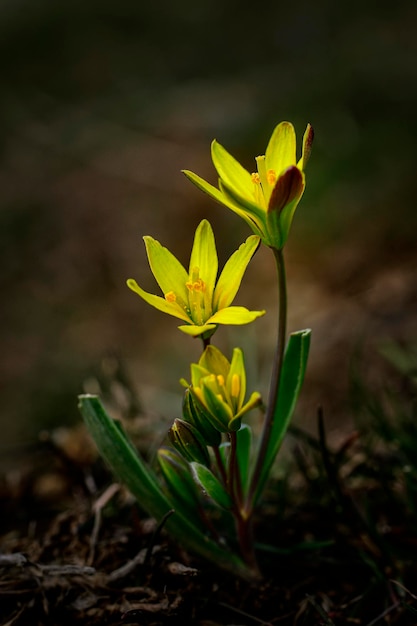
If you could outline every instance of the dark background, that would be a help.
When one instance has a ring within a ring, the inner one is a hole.
[[[308,121],[315,127],[316,139],[308,171],[307,191],[295,218],[287,254],[290,289],[290,330],[311,326],[315,330],[308,374],[298,418],[312,424],[318,403],[323,403],[329,420],[349,420],[347,384],[351,353],[361,343],[363,369],[373,372],[377,362],[366,346],[390,338],[413,343],[416,329],[416,186],[417,7],[414,1],[347,2],[247,3],[228,0],[168,1],[3,0],[0,4],[0,141],[1,393],[0,414],[4,449],[35,439],[39,430],[77,421],[76,395],[83,389],[95,389],[97,372],[120,357],[147,411],[170,420],[178,414],[180,399],[179,377],[188,375],[188,361],[198,359],[200,345],[176,331],[176,321],[152,310],[125,287],[125,279],[134,276],[145,289],[155,291],[140,237],[150,233],[187,263],[194,230],[202,217],[208,217],[214,227],[222,263],[249,233],[244,222],[197,191],[179,172],[186,167],[215,182],[208,148],[214,136],[251,171],[254,157],[263,152],[274,125],[285,118],[293,122],[300,140]],[[268,308],[270,314],[252,326],[217,333],[225,351],[237,344],[245,346],[253,386],[267,384],[276,307],[272,258],[266,249],[255,257],[237,300],[251,308]]]

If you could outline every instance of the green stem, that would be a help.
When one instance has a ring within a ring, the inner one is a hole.
[[[260,576],[259,569],[254,549],[253,532],[253,526],[252,517],[245,517],[238,511],[236,515],[235,514],[236,527],[239,543],[241,555],[246,563],[253,572],[255,576]]]
[[[229,493],[236,505],[236,509],[240,510],[242,506],[243,498],[241,477],[237,460],[237,437],[236,432],[230,432],[229,437],[231,446],[230,450],[229,479]]]
[[[284,258],[282,250],[272,249],[274,254],[277,271],[279,303],[277,339],[277,344],[273,364],[267,409],[265,415],[263,429],[255,467],[246,503],[247,515],[250,516],[253,508],[253,502],[268,446],[275,416],[275,410],[278,399],[279,387],[283,363],[286,337],[287,313],[287,299],[286,278]]]
[[[219,446],[213,446],[213,450],[217,466],[223,484],[227,489],[227,473],[220,453]]]
[[[228,489],[233,502],[233,507],[232,512],[234,516],[238,540],[241,554],[248,566],[255,572],[259,572],[258,566],[254,549],[253,532],[253,521],[251,516],[247,516],[243,508],[243,497],[241,480],[237,458],[237,439],[236,432],[232,432],[228,434],[230,442],[230,450],[228,472]]]

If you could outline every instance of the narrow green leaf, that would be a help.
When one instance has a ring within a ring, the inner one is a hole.
[[[188,520],[187,516],[176,507],[174,502],[167,498],[162,492],[155,473],[144,463],[125,434],[117,423],[107,415],[99,399],[95,396],[87,394],[79,396],[79,406],[87,427],[95,442],[100,453],[112,470],[118,480],[127,486],[143,508],[152,516],[159,520],[169,511],[174,508],[176,513],[170,516],[166,524],[167,531],[178,540],[181,545],[223,568],[247,580],[253,580],[257,578],[257,574],[246,565],[240,557],[220,546]]]
[[[278,452],[288,427],[303,383],[307,362],[310,343],[311,331],[306,330],[291,333],[286,349],[280,383],[277,404],[275,408],[271,434],[262,469],[255,495],[254,502],[258,499],[269,474],[270,470]]]
[[[223,486],[214,474],[205,466],[196,462],[190,464],[195,482],[201,489],[204,495],[208,496],[216,504],[223,509],[230,510],[232,506],[232,501],[229,495]]]

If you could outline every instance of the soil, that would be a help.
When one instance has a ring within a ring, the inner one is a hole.
[[[413,556],[417,547],[413,518],[404,504],[404,484],[377,469],[396,466],[392,451],[378,450],[371,459],[357,433],[350,434],[336,449],[328,450],[322,428],[318,440],[296,429],[292,434],[294,463],[290,472],[270,485],[258,515],[256,534],[261,540],[257,547],[264,579],[253,585],[227,574],[183,551],[180,545],[172,543],[155,521],[148,518],[121,486],[116,485],[96,454],[82,426],[65,432],[42,437],[34,449],[25,451],[17,470],[6,472],[1,482],[0,559],[0,619],[2,625],[101,625],[181,623],[204,626],[268,624],[289,625],[411,625],[417,623],[416,560]]]

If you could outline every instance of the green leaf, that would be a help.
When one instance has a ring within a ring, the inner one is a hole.
[[[115,420],[111,419],[105,411],[98,397],[91,395],[80,395],[79,400],[79,406],[87,427],[94,440],[101,455],[110,467],[118,480],[128,488],[148,514],[159,520],[169,511],[176,507],[174,503],[162,493],[161,487],[155,474],[144,462],[136,452],[132,444]],[[168,532],[178,540],[179,544],[223,568],[247,580],[256,580],[259,576],[235,554],[220,546],[205,533],[190,522],[186,515],[177,507],[175,514],[170,516],[165,526]]]
[[[254,505],[260,495],[287,430],[303,383],[308,357],[311,334],[311,330],[305,329],[291,334],[286,348],[279,389],[277,404],[275,408],[271,433],[262,469],[255,493]]]
[[[201,489],[204,495],[208,496],[216,504],[223,509],[230,510],[232,506],[232,501],[229,495],[223,486],[214,474],[205,466],[196,462],[190,464],[195,482]]]

